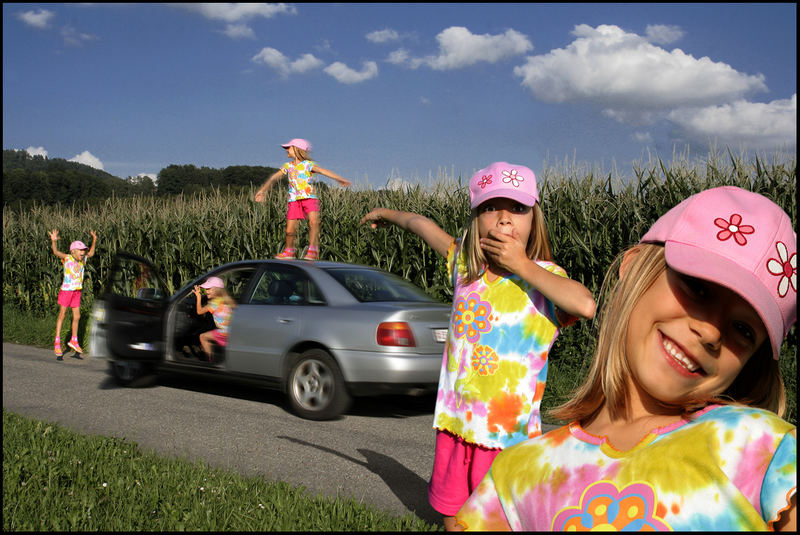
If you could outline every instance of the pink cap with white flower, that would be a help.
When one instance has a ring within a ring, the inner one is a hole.
[[[737,187],[725,186],[703,191],[686,199],[663,215],[641,239],[640,243],[664,243],[667,264],[678,272],[722,285],[737,293],[755,309],[765,324],[775,360],[779,358],[782,341],[796,320],[797,285],[796,278],[796,237],[790,217],[776,204],[764,196]]]
[[[487,200],[499,197],[512,199],[526,206],[532,206],[539,200],[535,176],[532,170],[525,166],[510,164],[506,162],[495,162],[474,174],[470,180],[469,186],[470,192],[470,205],[472,210]]]

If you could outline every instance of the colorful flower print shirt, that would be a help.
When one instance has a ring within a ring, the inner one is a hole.
[[[588,434],[575,422],[501,452],[496,458],[487,474],[456,516],[457,521],[470,530],[494,530],[505,529],[539,531],[637,530],[714,531],[767,530],[787,507],[796,490],[796,427],[768,411],[746,407],[714,405],[696,413],[696,419],[653,430],[629,451],[614,450],[604,439]]]
[[[62,284],[60,289],[64,291],[76,291],[82,289],[82,283],[84,276],[85,261],[77,261],[71,254],[67,254],[62,260],[64,268],[64,275]]]
[[[231,308],[222,297],[217,297],[208,301],[208,306],[211,310],[212,315],[220,335],[227,335],[229,326],[230,318],[232,312]]]
[[[486,278],[486,273],[470,284],[464,284],[463,276],[466,272],[460,248],[455,241],[447,252],[448,268],[455,282],[450,324],[440,377],[433,427],[456,435],[471,443],[494,449],[505,448],[518,442],[542,434],[539,408],[546,380],[548,352],[558,333],[558,328],[576,320],[560,311],[536,289],[516,275],[508,274],[490,282]],[[555,274],[566,277],[566,272],[554,263],[539,261],[538,265]]]
[[[318,198],[313,185],[310,181],[315,162],[308,160],[304,160],[298,163],[290,162],[285,163],[281,168],[288,178],[289,184],[289,197],[288,202],[306,199]]]

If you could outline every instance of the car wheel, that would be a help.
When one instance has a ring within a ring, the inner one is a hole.
[[[312,349],[301,354],[296,360],[291,368],[288,379],[288,395],[290,404],[294,412],[304,418],[312,420],[325,420],[334,418],[346,411],[349,406],[351,399],[345,387],[343,377],[334,359],[326,351],[319,349]]]
[[[116,382],[122,386],[135,386],[141,382],[146,377],[151,374],[149,367],[144,363],[136,361],[112,361],[111,366],[112,372]]]

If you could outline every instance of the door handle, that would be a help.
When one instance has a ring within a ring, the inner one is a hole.
[[[293,322],[294,320],[291,318],[278,318],[278,323],[284,324],[288,324]]]

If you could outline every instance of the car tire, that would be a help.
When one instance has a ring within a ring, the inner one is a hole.
[[[139,386],[143,385],[147,378],[152,375],[150,367],[146,364],[138,361],[122,361],[118,360],[111,362],[111,367],[112,373],[117,383],[122,386]]]
[[[311,349],[298,356],[291,367],[288,377],[287,390],[290,405],[293,411],[303,418],[311,420],[328,420],[338,417],[348,409],[352,399],[346,389],[341,371],[332,356],[327,352],[321,349]]]

